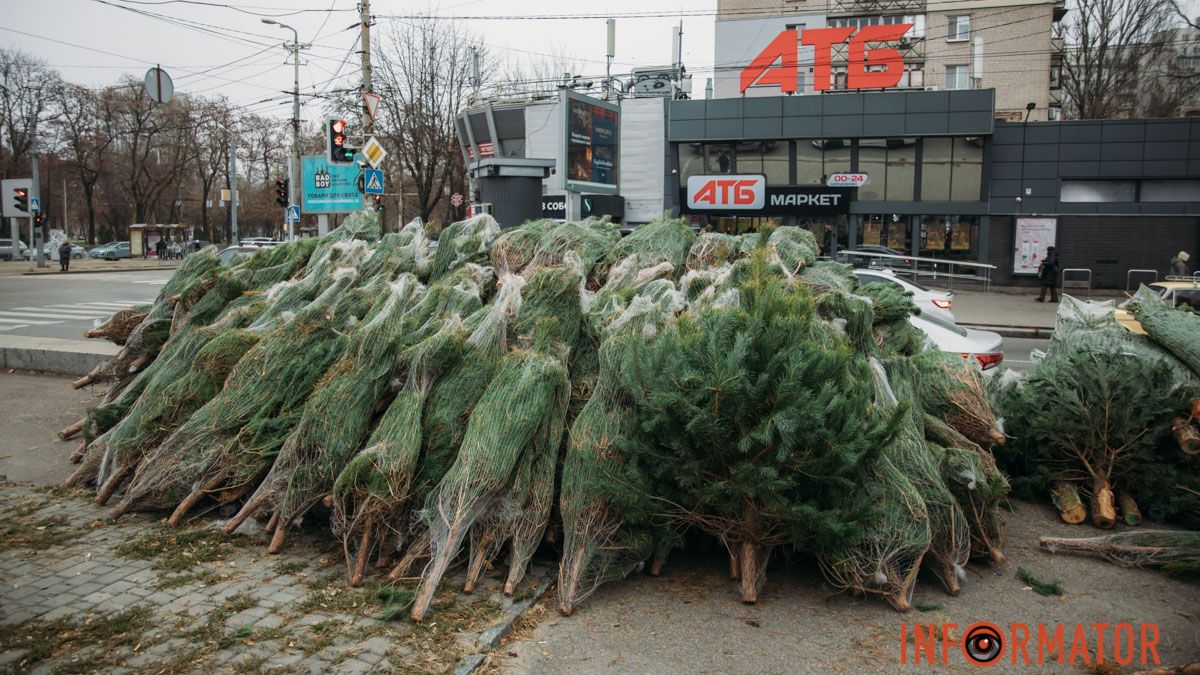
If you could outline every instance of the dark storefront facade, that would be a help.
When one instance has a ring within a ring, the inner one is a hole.
[[[1028,250],[1056,242],[1065,266],[1091,269],[1096,286],[1121,287],[1128,269],[1164,269],[1177,250],[1200,251],[1200,121],[1179,119],[1101,122],[993,123],[993,91],[969,90],[670,101],[667,136],[672,164],[668,169],[667,208],[691,217],[696,224],[724,231],[744,231],[769,223],[803,226],[813,231],[825,252],[876,246],[919,257],[994,264],[993,282],[1033,283]],[[866,173],[868,182],[857,188],[826,188],[831,174]],[[821,201],[810,196],[845,192],[846,199]],[[762,205],[751,198],[765,181]],[[737,199],[740,181],[746,199]]]

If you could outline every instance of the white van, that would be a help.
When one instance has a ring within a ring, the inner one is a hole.
[[[13,239],[4,238],[0,240],[0,259],[5,260],[14,260]],[[28,249],[26,245],[23,241],[17,240],[17,249],[15,259],[19,260],[23,260]]]

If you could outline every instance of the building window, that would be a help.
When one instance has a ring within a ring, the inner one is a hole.
[[[1184,179],[1162,180],[1143,180],[1141,184],[1140,201],[1145,202],[1193,202],[1200,201],[1200,180],[1188,180]]]
[[[947,90],[969,89],[969,65],[946,65],[946,84],[945,86]]]
[[[1062,117],[1062,109],[1059,107],[1049,107],[1048,110],[1048,121],[1061,121]]]
[[[925,257],[947,258],[957,260],[971,261],[978,260],[978,218],[974,216],[920,216],[920,256]]]
[[[705,174],[727,174],[731,173],[733,166],[733,153],[731,144],[705,144]]]
[[[765,176],[769,185],[785,185],[789,183],[789,143],[785,141],[764,141],[738,144],[737,151],[736,173],[741,174],[760,174]]]
[[[983,139],[976,137],[957,138],[927,138],[923,140],[920,201],[950,201],[979,202],[981,197],[983,153]]]
[[[1061,89],[1061,71],[1062,67],[1060,62],[1052,62],[1050,68],[1050,80],[1049,87],[1053,90]]]
[[[970,32],[970,17],[966,15],[948,17],[948,25],[947,42],[953,42],[968,41]]]
[[[704,163],[703,145],[698,143],[685,144],[681,143],[677,145],[679,156],[679,184],[681,188],[686,187],[689,176],[705,174]]]
[[[913,201],[914,195],[916,155],[916,139],[890,138],[892,139],[864,139],[859,142],[859,156],[858,171],[868,175],[867,183],[858,189],[858,201],[878,201],[883,200],[909,202]]]
[[[1062,180],[1060,188],[1060,202],[1069,203],[1135,202],[1136,187],[1134,181],[1124,180]]]
[[[878,214],[876,215],[866,215],[861,218],[861,237],[859,245],[864,246],[886,247],[894,250],[900,254],[910,254],[910,220],[909,216],[898,214]]]
[[[851,141],[842,139],[822,139],[818,140],[800,140],[796,142],[796,185],[823,185],[828,174],[849,172],[851,164]]]

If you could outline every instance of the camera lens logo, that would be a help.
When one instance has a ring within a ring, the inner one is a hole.
[[[1004,651],[1004,643],[999,630],[995,625],[989,623],[981,622],[969,626],[965,632],[962,644],[962,651],[967,660],[978,666],[989,666],[998,660]]]

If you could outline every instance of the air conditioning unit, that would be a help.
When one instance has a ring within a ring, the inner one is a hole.
[[[934,85],[930,85],[932,86],[925,86],[924,89],[926,91],[939,91],[941,87]]]

